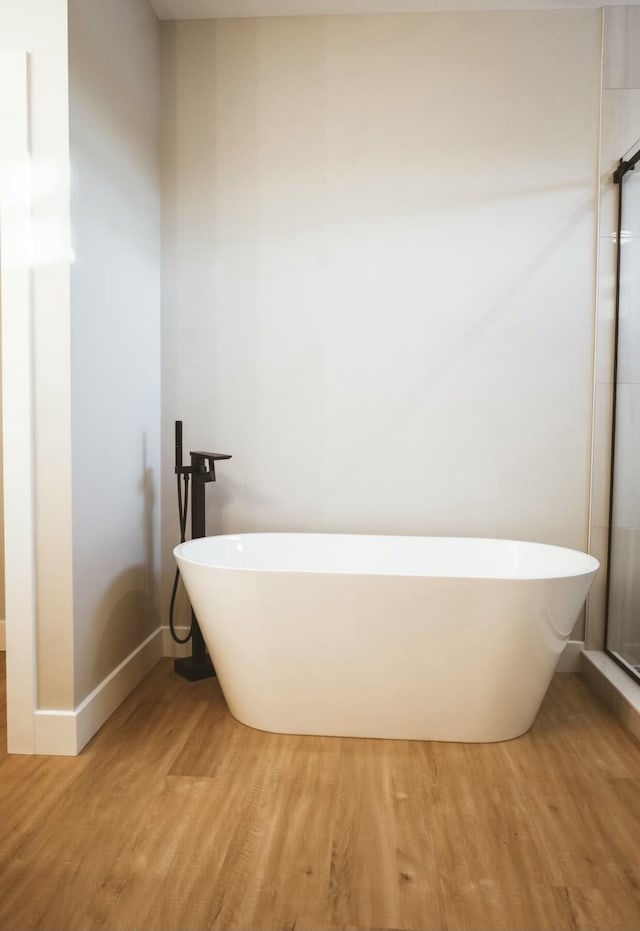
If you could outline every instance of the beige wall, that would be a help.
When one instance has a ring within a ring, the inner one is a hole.
[[[171,546],[178,536],[171,468],[173,419],[184,418],[188,448],[215,448],[234,454],[209,492],[209,530],[295,529],[516,537],[585,548],[587,544],[594,324],[594,276],[601,33],[600,11],[321,17],[163,24],[164,137],[163,370],[165,595],[172,571]]]
[[[70,141],[72,186],[71,209],[74,256],[71,280],[72,320],[72,376],[75,699],[78,704],[159,626],[156,589],[159,572],[160,374],[160,201],[159,150],[160,81],[159,24],[147,0],[69,0]]]

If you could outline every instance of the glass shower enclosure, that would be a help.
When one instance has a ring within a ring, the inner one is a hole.
[[[633,676],[640,681],[640,139],[622,158],[614,177],[618,187],[617,267],[616,282],[615,351],[613,386],[613,426],[609,531],[609,570],[607,584],[607,614],[606,649],[610,656]]]

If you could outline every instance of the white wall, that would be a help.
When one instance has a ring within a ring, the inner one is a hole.
[[[188,448],[214,448],[234,455],[209,491],[209,531],[297,529],[402,533],[496,535],[586,547],[587,535],[594,323],[594,269],[601,26],[599,11],[404,15],[163,23],[164,188],[163,255],[163,407],[165,588],[172,570],[171,548],[178,534],[171,472],[173,419],[184,418]]]
[[[160,89],[159,24],[147,0],[69,0],[69,48],[72,240],[74,252],[72,278],[73,569],[75,613],[75,701],[80,702],[158,627],[157,588],[159,560],[160,400],[160,224],[159,141]]]
[[[37,698],[40,707],[73,708],[73,625],[71,516],[69,316],[69,150],[67,36],[67,0],[0,0],[0,50],[26,52],[29,56],[29,85],[33,258],[32,287],[33,345],[35,476],[37,589]],[[5,449],[13,449],[12,436],[5,436]],[[15,617],[15,623],[28,624],[28,617]],[[11,166],[2,164],[0,169],[11,172]]]
[[[5,565],[4,542],[4,509],[1,492],[3,487],[3,473],[2,452],[0,447],[0,649],[4,650],[5,646]],[[0,436],[2,436],[3,425],[2,422],[2,412],[1,371],[0,374]],[[1,357],[1,334],[0,336],[0,359]],[[0,303],[0,321],[2,312]]]
[[[109,676],[115,666],[157,620],[153,605],[158,556],[156,507],[159,454],[159,182],[156,138],[159,122],[159,26],[146,2],[74,3],[70,25],[66,0],[0,0],[0,52],[27,53],[28,69],[32,258],[29,268],[33,325],[34,490],[35,494],[36,648],[30,653],[11,651],[7,657],[9,748],[18,752],[77,752],[140,675],[151,654],[137,652],[127,675]],[[6,631],[25,630],[31,620],[16,594],[23,581],[12,574],[13,606]],[[4,120],[0,132],[0,180],[5,208],[14,167],[1,157]],[[12,437],[4,424],[5,466],[26,468],[12,456],[22,433]],[[73,151],[74,257],[70,233],[70,133]],[[77,704],[105,674],[108,685],[93,703]],[[124,393],[128,401],[121,431],[114,427]],[[70,129],[69,52],[71,56],[73,114]],[[73,358],[70,268],[73,261]],[[11,509],[20,519],[21,542],[27,514]],[[102,312],[111,314],[109,325],[103,328]],[[106,362],[113,385],[107,387]],[[8,542],[15,538],[7,521]]]

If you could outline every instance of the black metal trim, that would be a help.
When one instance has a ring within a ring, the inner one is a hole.
[[[640,160],[640,150],[639,148],[635,155],[630,159],[626,161],[621,158],[618,167],[614,173],[613,178],[613,182],[617,184],[621,184],[623,177],[630,171],[634,170],[636,165]]]
[[[618,193],[618,205],[616,251],[616,274],[613,342],[614,348],[612,383],[612,416],[610,466],[609,497],[609,508],[607,536],[607,568],[605,590],[605,610],[604,641],[605,651],[608,651],[607,645],[609,622],[609,606],[611,582],[611,552],[612,548],[614,472],[615,456],[616,420],[617,388],[619,318],[620,302],[621,244],[620,244],[622,224],[623,194],[623,185],[619,182]]]
[[[616,246],[616,271],[614,329],[614,352],[612,386],[612,416],[609,503],[609,513],[607,547],[607,566],[605,595],[604,652],[633,679],[640,682],[640,674],[608,646],[611,582],[611,559],[613,528],[613,502],[616,428],[619,321],[621,284],[621,247],[623,196],[623,178],[640,160],[640,148],[635,156],[626,163],[622,158],[612,180],[618,185],[618,208]]]
[[[619,655],[607,648],[606,647],[605,653],[621,668],[632,678],[640,683],[640,674],[632,665],[621,659]]]

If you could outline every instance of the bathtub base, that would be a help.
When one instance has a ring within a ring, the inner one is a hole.
[[[193,658],[195,657],[182,657],[174,660],[174,672],[189,681],[198,681],[202,679],[216,677],[216,673],[210,658],[207,654],[203,660]]]
[[[400,728],[392,733],[368,732],[353,733],[351,728],[344,729],[296,730],[269,728],[251,723],[238,717],[229,709],[233,717],[242,725],[261,732],[284,736],[344,738],[361,740],[365,739],[407,741],[416,741],[432,743],[465,743],[469,744],[494,743],[504,742],[519,738],[529,732],[535,720],[535,716],[524,730],[513,733],[503,734],[496,736],[494,731],[491,735],[470,735],[463,731],[458,732],[452,731],[446,736],[434,736],[427,732],[413,732],[409,733]]]

